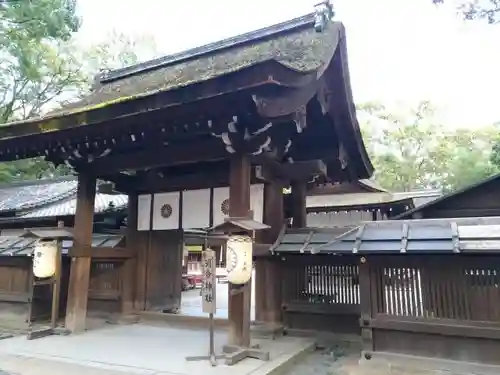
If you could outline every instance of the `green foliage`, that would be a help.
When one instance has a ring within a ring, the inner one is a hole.
[[[94,76],[100,69],[115,68],[138,62],[138,46],[135,41],[120,34],[113,33],[106,42],[86,48],[74,41],[73,35],[79,28],[81,21],[75,13],[75,0],[24,0],[4,2],[0,0],[0,124],[35,117],[56,108],[66,101],[74,99],[88,92]],[[0,164],[0,183],[14,180],[50,177],[67,174],[71,171],[63,166],[56,168],[43,159],[32,159]],[[145,37],[141,44],[153,51],[156,46]]]
[[[29,40],[34,42],[47,39],[58,40],[68,40],[80,27],[81,21],[75,12],[76,4],[76,0],[29,0],[7,1],[0,1],[0,32],[9,40],[14,40],[18,38]]]
[[[492,148],[497,132],[495,127],[476,129],[448,129],[436,119],[434,108],[427,102],[422,102],[416,107],[404,113],[390,111],[382,105],[370,103],[359,107],[360,117],[365,119],[362,129],[369,153],[376,168],[375,179],[387,189],[395,191],[407,191],[428,188],[440,188],[445,191],[454,190],[481,180],[497,172],[499,167],[491,162]]]
[[[500,8],[500,0],[464,0],[459,3],[459,11],[463,16],[465,20],[485,20],[489,23],[493,24],[499,22]],[[440,4],[444,3],[444,0],[432,0],[434,4]]]

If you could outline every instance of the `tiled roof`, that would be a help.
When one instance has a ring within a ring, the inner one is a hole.
[[[29,256],[33,253],[35,242],[38,240],[34,238],[25,238],[18,236],[0,236],[0,256]],[[109,234],[93,234],[92,247],[115,247],[120,243],[123,238],[123,235]],[[68,250],[73,244],[73,240],[62,240],[62,253],[67,254]]]
[[[15,212],[15,216],[21,218],[35,218],[74,215],[76,208],[76,200],[77,180],[73,177],[63,177],[65,178],[30,181],[10,184],[0,186],[0,213]],[[127,205],[127,195],[116,195],[97,193],[95,200],[95,213],[101,213],[111,210],[117,210],[124,209]]]
[[[0,186],[0,212],[13,211],[22,211],[48,204],[70,197],[76,194],[77,182],[75,178],[65,178],[54,180],[43,180],[31,181]]]
[[[47,217],[60,216],[74,215],[76,210],[76,196],[69,197],[70,198],[47,205],[20,215],[18,216],[22,218]],[[117,210],[125,208],[127,206],[128,198],[126,195],[117,195],[103,194],[97,193],[95,200],[95,213],[102,213],[111,210]]]

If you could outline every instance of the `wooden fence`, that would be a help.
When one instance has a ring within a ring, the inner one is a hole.
[[[283,316],[287,327],[295,329],[326,330],[334,332],[351,333],[356,333],[360,331],[359,324],[360,308],[359,293],[358,258],[354,256],[343,256],[339,257],[318,255],[292,255],[284,259],[283,266]]]
[[[33,290],[32,258],[27,256],[11,257],[1,256],[0,261],[0,324],[17,325],[23,325],[28,319],[28,314],[31,313],[31,319],[36,321],[45,320],[50,314],[52,299],[51,285],[38,286]],[[123,279],[128,276],[123,274],[123,260],[108,260],[100,259],[92,261],[88,302],[89,314],[104,315],[121,311],[121,299]],[[60,302],[60,316],[65,317],[70,267],[70,257],[63,257]]]
[[[486,363],[500,364],[500,282],[500,258],[495,256],[472,255],[427,255],[413,256],[401,254],[392,256],[371,256],[360,259],[360,283],[362,335],[367,359],[374,352],[392,352]]]
[[[500,257],[496,256],[451,254],[447,255],[422,255],[414,256],[406,254],[361,256],[353,255],[334,256],[301,254],[283,257],[282,299],[284,324],[289,328],[328,331],[338,333],[360,333],[363,341],[364,356],[369,360],[376,352],[388,352],[494,364],[500,364],[500,280]]]

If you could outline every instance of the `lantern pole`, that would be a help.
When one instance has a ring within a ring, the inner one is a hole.
[[[59,307],[61,283],[62,255],[62,239],[73,239],[72,231],[64,228],[64,222],[58,222],[57,228],[44,228],[27,230],[21,237],[26,238],[33,238],[37,239],[37,244],[42,244],[40,249],[35,248],[33,256],[33,273],[32,296],[30,302],[29,316],[28,317],[29,331],[27,339],[30,340],[48,336],[54,334],[66,333],[66,331],[57,331],[57,326],[59,315]],[[33,305],[35,301],[33,297],[35,287],[50,286],[52,289],[51,314],[48,326],[34,330],[32,324],[32,317]],[[55,248],[53,260],[53,269],[49,270],[50,274],[39,270],[41,260],[46,254],[46,249],[43,250],[43,243],[47,244],[46,240],[55,244]]]
[[[212,249],[208,248],[208,239],[206,234],[205,237],[205,242],[202,255],[203,277],[203,281],[201,293],[202,299],[202,311],[209,314],[209,352],[208,356],[198,356],[186,357],[186,361],[192,361],[209,360],[212,366],[217,366],[217,360],[226,357],[223,355],[216,355],[215,348],[215,332],[214,315],[216,312],[216,289],[216,258],[215,253]]]
[[[53,277],[52,298],[51,321],[51,327],[54,331],[57,327],[57,322],[59,318],[59,307],[60,299],[61,281],[62,259],[62,242],[61,238],[57,238],[57,247],[55,265],[55,272]],[[64,221],[58,221],[57,226],[59,228],[64,228]]]

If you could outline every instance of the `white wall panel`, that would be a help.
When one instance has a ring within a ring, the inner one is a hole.
[[[169,193],[159,193],[154,195],[153,204],[153,230],[166,230],[179,229],[180,200],[180,192],[171,192]]]
[[[182,195],[182,225],[183,229],[202,229],[210,226],[210,189],[201,189],[199,190],[192,190],[184,191]]]

